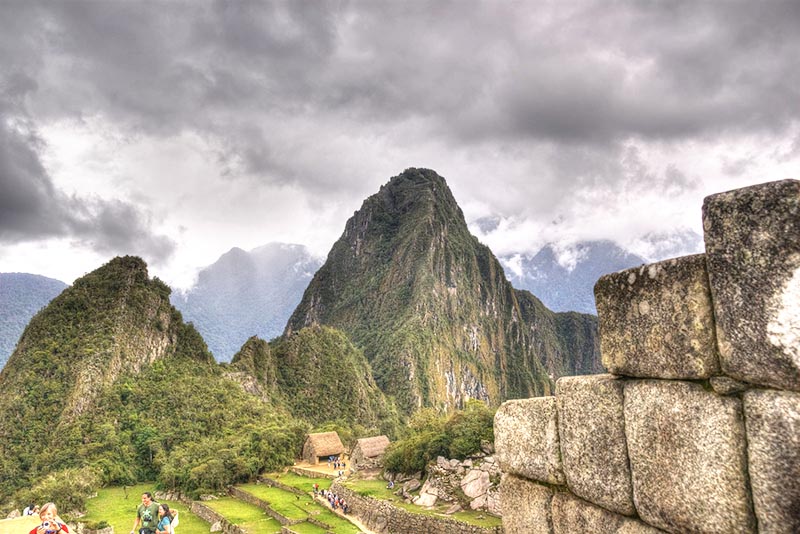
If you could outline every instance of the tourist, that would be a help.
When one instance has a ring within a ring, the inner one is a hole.
[[[42,523],[38,526],[31,530],[29,534],[55,534],[61,532],[69,533],[69,529],[64,523],[58,515],[57,509],[54,503],[48,502],[42,506],[39,513]]]
[[[159,521],[155,529],[156,534],[173,534],[173,529],[172,524],[173,518],[170,512],[169,506],[164,503],[158,504],[158,513]]]
[[[154,534],[158,520],[158,504],[153,501],[151,492],[144,492],[141,498],[142,504],[138,505],[136,518],[130,534],[136,534],[138,529],[138,534]]]

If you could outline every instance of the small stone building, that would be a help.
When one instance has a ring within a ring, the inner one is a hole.
[[[325,461],[331,456],[340,456],[346,451],[339,437],[337,432],[333,432],[313,433],[308,435],[303,448],[302,459],[312,464],[318,464],[320,460]]]
[[[362,469],[378,468],[382,467],[383,456],[390,441],[387,436],[382,435],[373,437],[358,439],[350,455],[351,468],[355,470]]]

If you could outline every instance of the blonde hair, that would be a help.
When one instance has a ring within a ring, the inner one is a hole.
[[[58,515],[57,509],[56,505],[52,502],[49,502],[42,505],[39,510],[39,514],[40,516],[45,513],[48,509],[53,508],[53,513],[54,517]]]

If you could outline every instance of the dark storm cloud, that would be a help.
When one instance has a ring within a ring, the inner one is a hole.
[[[23,71],[37,86],[30,99],[40,119],[98,114],[136,131],[167,136],[191,130],[216,141],[232,177],[238,167],[274,183],[299,183],[305,187],[328,188],[332,180],[343,187],[362,177],[298,155],[298,143],[323,144],[338,136],[403,135],[401,126],[416,120],[419,142],[428,139],[456,149],[487,144],[561,144],[585,146],[602,167],[613,168],[626,138],[677,141],[748,132],[781,132],[800,119],[800,59],[800,2],[486,2],[470,1],[392,2],[341,2],[69,2],[2,5],[14,17],[5,16],[2,58]],[[318,131],[301,131],[302,120],[317,125]],[[341,154],[340,159],[357,159],[359,155]]]

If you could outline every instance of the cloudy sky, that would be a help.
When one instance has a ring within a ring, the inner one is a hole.
[[[429,167],[444,175],[474,232],[499,255],[532,253],[552,241],[568,254],[571,244],[588,239],[609,239],[652,260],[697,251],[702,198],[711,193],[800,174],[800,2],[668,2],[424,1],[162,2],[1,0],[0,5],[0,272],[31,272],[70,282],[119,254],[142,255],[154,273],[176,287],[188,287],[197,271],[234,246],[249,249],[272,241],[302,243],[323,257],[361,201],[406,167]]]

